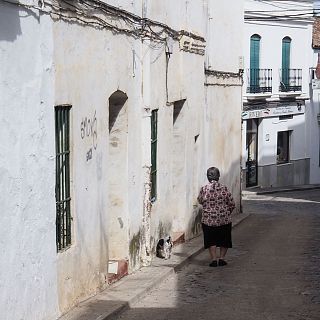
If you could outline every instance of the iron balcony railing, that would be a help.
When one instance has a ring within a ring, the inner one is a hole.
[[[272,92],[272,69],[248,69],[247,72],[247,82],[248,84],[247,89],[247,93],[267,93]]]
[[[279,91],[282,92],[291,92],[302,91],[302,69],[280,69],[280,82]]]

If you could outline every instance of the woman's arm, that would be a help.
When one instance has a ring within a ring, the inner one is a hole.
[[[201,187],[199,194],[197,199],[200,204],[203,204],[203,188]]]
[[[231,193],[228,190],[227,195],[227,200],[230,211],[231,213],[235,208],[235,203]]]

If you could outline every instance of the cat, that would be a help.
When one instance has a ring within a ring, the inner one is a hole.
[[[163,259],[170,259],[173,245],[173,243],[171,239],[171,236],[167,236],[165,237],[160,239],[157,244],[156,251],[156,256]]]

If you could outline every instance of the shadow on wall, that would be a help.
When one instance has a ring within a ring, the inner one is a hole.
[[[30,15],[35,15],[33,11],[23,8],[18,8],[17,4],[4,3],[0,2],[0,41],[11,41],[11,42],[16,40],[18,36],[22,34],[20,22],[20,18],[27,17]]]

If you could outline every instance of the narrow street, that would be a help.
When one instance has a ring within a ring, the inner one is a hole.
[[[234,247],[228,254],[228,265],[224,267],[212,268],[208,266],[209,261],[207,252],[202,253],[194,258],[190,263],[177,273],[168,278],[144,298],[118,317],[123,320],[162,319],[178,319],[263,320],[316,320],[320,318],[320,190],[308,190],[256,196],[248,196],[243,202],[244,210],[252,214],[233,230],[233,239]]]

